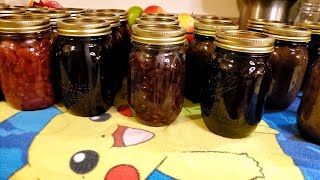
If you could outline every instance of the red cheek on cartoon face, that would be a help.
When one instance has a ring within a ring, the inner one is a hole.
[[[120,165],[115,166],[109,170],[105,176],[105,180],[140,180],[139,173],[136,168],[130,165],[122,164]]]

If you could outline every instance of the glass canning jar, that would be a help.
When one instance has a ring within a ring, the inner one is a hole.
[[[60,10],[69,12],[73,18],[77,17],[78,14],[81,14],[86,12],[86,10],[81,8],[55,8],[55,10]]]
[[[194,37],[193,41],[189,44],[189,48],[187,52],[186,61],[186,74],[185,93],[185,97],[190,100],[194,103],[200,103],[200,91],[204,84],[208,75],[208,71],[209,61],[214,58],[214,44],[215,34],[217,30],[230,29],[238,29],[238,27],[232,23],[226,22],[217,22],[213,21],[209,22],[197,21],[199,22],[195,22]]]
[[[132,26],[132,36],[133,48],[130,57],[128,80],[128,102],[135,118],[141,123],[150,126],[163,126],[171,124],[177,118],[181,111],[183,104],[184,97],[183,95],[185,72],[185,53],[183,47],[185,40],[185,30],[178,26],[154,25],[142,25],[136,24]]]
[[[205,123],[209,130],[218,135],[230,138],[242,138],[251,134],[256,128],[262,117],[265,100],[270,84],[269,68],[266,64],[270,55],[273,50],[274,39],[268,35],[251,31],[233,30],[216,31],[215,46],[215,56],[209,62],[209,75],[206,80],[206,84],[201,96],[201,113]]]
[[[316,60],[320,58],[320,22],[305,22],[303,23],[299,23],[299,26],[307,28],[311,30],[312,31],[311,40],[309,43],[308,48],[308,52],[309,58],[307,67],[306,71],[306,75],[309,72],[312,65]],[[304,85],[307,80],[307,76],[304,76],[303,82],[301,88],[302,91],[304,86]]]
[[[213,15],[202,15],[204,16],[200,16],[198,19],[198,21],[207,22],[211,22],[213,21],[218,22],[233,23],[235,23],[232,20],[232,19],[224,17],[220,17]]]
[[[10,7],[0,7],[0,13],[1,17],[3,15],[12,15],[19,14],[23,14],[27,11],[26,10],[22,8]]]
[[[319,22],[320,20],[320,5],[319,1],[318,3],[313,2],[315,3],[306,2],[308,3],[303,3],[299,9],[299,11],[293,20],[293,25],[297,25],[302,22],[306,22],[308,21],[315,22]]]
[[[320,94],[320,61],[320,57],[311,67],[309,72],[308,73],[308,77],[305,85],[304,90],[298,110],[297,120],[298,128],[302,136],[303,136],[307,139],[319,145],[320,145],[320,115],[319,111],[320,107],[320,100],[319,102]]]
[[[37,6],[14,6],[14,8],[18,8],[22,9],[27,12],[34,11],[43,10],[47,10],[48,8],[49,7]]]
[[[2,8],[6,7],[10,7],[10,5],[5,3],[0,3],[0,7]]]
[[[176,15],[167,13],[166,14],[162,13],[144,13],[140,16],[142,17],[146,17],[159,18],[166,18],[178,20],[178,17]]]
[[[109,23],[103,20],[68,18],[70,19],[59,20],[57,23],[59,35],[56,44],[57,48],[55,53],[56,59],[60,65],[60,71],[62,87],[62,100],[65,106],[70,113],[79,116],[95,116],[104,113],[112,104],[113,87],[114,77],[111,70],[112,70],[110,53],[109,49],[111,44],[109,40],[111,31]]]
[[[53,105],[55,101],[52,80],[52,73],[50,65],[51,61],[52,44],[50,38],[51,27],[49,18],[29,15],[15,15],[13,16],[6,16],[0,17],[0,64],[1,85],[6,101],[15,108],[21,110],[35,110],[45,108]]]
[[[273,27],[269,27],[265,28],[265,32],[275,37],[276,40],[274,52],[270,55],[270,61],[272,68],[272,81],[270,89],[267,98],[266,107],[270,109],[276,109],[280,110],[288,108],[290,106],[297,96],[301,87],[308,61],[308,54],[307,45],[310,40],[311,36],[311,31],[306,29],[295,26],[284,25],[284,26]]]
[[[274,20],[262,19],[250,19],[248,20],[247,29],[251,31],[262,32],[262,33],[264,32],[264,28],[267,26],[281,26],[286,25],[283,22]]]
[[[122,48],[123,60],[121,57],[121,64],[125,64],[124,65],[121,69],[122,76],[126,76],[128,72],[129,55],[131,51],[132,48],[130,36],[131,36],[131,28],[129,27],[128,20],[128,11],[123,10],[119,9],[98,9],[100,10],[96,10],[96,12],[100,12],[109,14],[113,14],[119,16],[120,20],[120,26],[119,30],[122,38],[122,45],[121,43]],[[122,84],[119,85],[117,89],[118,90],[120,89]]]
[[[179,21],[175,19],[166,18],[156,17],[139,17],[141,18],[136,18],[136,23],[139,24],[153,24],[170,25],[179,25]]]

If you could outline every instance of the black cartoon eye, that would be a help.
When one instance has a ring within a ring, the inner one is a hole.
[[[97,152],[89,150],[83,150],[85,151],[80,151],[73,155],[70,160],[70,167],[75,173],[80,174],[84,174],[89,172],[93,170],[96,166],[99,160],[99,156]]]
[[[97,122],[101,122],[109,120],[111,117],[112,116],[108,113],[107,113],[97,116],[90,117],[90,120]]]

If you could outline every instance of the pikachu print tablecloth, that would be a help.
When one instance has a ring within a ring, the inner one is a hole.
[[[12,108],[5,102],[0,102],[0,179],[36,180],[79,179],[96,180],[100,179],[111,180],[127,179],[131,180],[146,179],[150,180],[159,179],[163,180],[180,179],[299,179],[320,179],[320,146],[306,142],[300,136],[295,124],[296,110],[299,103],[299,97],[286,111],[266,112],[261,123],[253,134],[246,138],[240,139],[229,139],[218,136],[210,132],[206,127],[201,117],[199,104],[192,104],[187,101],[178,119],[172,124],[166,127],[150,127],[139,124],[131,115],[125,100],[125,92],[116,99],[115,106],[102,115],[94,117],[77,117],[70,114],[60,105],[37,111],[19,111]]]

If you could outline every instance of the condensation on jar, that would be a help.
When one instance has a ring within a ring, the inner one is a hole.
[[[264,32],[264,28],[267,26],[281,26],[286,25],[283,22],[275,20],[261,19],[249,19],[247,25],[247,29],[251,31],[261,32],[262,33]]]
[[[234,30],[216,31],[215,48],[215,57],[209,61],[209,74],[202,92],[201,99],[201,113],[204,120],[205,124],[210,131],[218,135],[230,138],[242,138],[250,135],[256,128],[262,117],[265,100],[270,84],[270,70],[268,64],[268,59],[273,49],[274,39],[267,35],[260,33],[248,31]]]
[[[298,128],[302,136],[308,140],[320,145],[320,111],[319,113],[320,107],[320,57],[311,67],[309,72],[307,78],[300,104],[298,109],[297,122]]]
[[[54,104],[55,100],[52,80],[51,59],[52,45],[50,39],[51,26],[49,18],[29,15],[17,15],[13,16],[6,16],[0,17],[0,35],[1,39],[0,44],[0,67],[1,85],[6,101],[15,108],[21,110],[35,110],[49,107]]]
[[[238,26],[232,23],[228,22],[204,21],[199,21],[195,23],[194,36],[193,41],[189,44],[189,48],[187,52],[186,61],[186,78],[185,93],[185,97],[190,100],[194,103],[200,103],[200,91],[203,87],[207,78],[208,74],[208,69],[209,63],[214,57],[214,44],[215,34],[217,30],[238,29]]]
[[[308,45],[308,54],[309,56],[308,63],[306,71],[306,75],[304,77],[303,84],[302,82],[301,90],[305,89],[304,88],[304,84],[306,83],[308,75],[307,77],[307,75],[311,68],[312,64],[316,62],[320,57],[320,22],[302,22],[304,23],[299,23],[299,26],[310,29],[312,31],[311,40]]]
[[[111,32],[110,24],[104,20],[82,19],[72,19],[70,18],[58,21],[58,33],[59,35],[56,43],[57,47],[55,53],[56,59],[60,65],[62,100],[64,105],[70,113],[79,116],[95,116],[103,113],[110,108],[113,103],[112,95],[114,94],[113,89],[114,76],[112,73],[112,68],[110,51],[108,48],[111,44],[107,44]]]
[[[266,105],[267,108],[272,109],[282,110],[287,108],[290,106],[297,96],[301,87],[308,61],[308,54],[307,45],[310,40],[311,36],[311,31],[306,29],[293,26],[284,25],[284,26],[273,27],[269,27],[265,28],[265,32],[275,37],[275,48],[273,52],[270,57],[270,61],[272,68],[272,81],[270,89],[268,95]]]
[[[135,118],[141,123],[150,126],[163,126],[168,125],[175,121],[182,109],[184,97],[183,95],[185,72],[185,53],[183,47],[185,40],[185,30],[178,26],[154,25],[139,25],[137,24],[132,26],[132,36],[133,48],[130,57],[128,80],[128,102]]]

